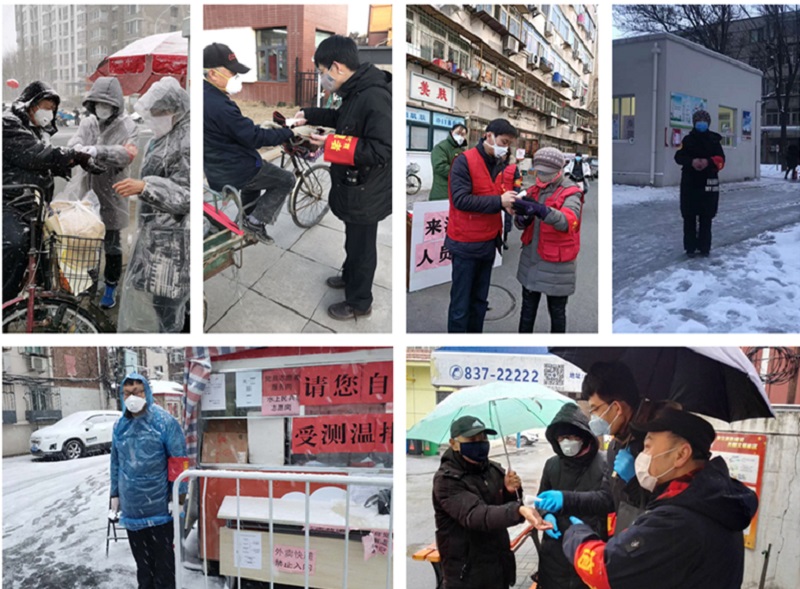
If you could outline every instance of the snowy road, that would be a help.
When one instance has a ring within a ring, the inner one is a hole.
[[[105,558],[105,542],[109,489],[109,455],[102,455],[71,461],[49,462],[35,462],[28,456],[3,459],[3,589],[136,589],[135,564],[126,540],[110,544],[109,557]],[[206,587],[201,577],[193,572],[184,587]],[[219,579],[209,579],[208,587],[214,589],[223,587]]]
[[[718,216],[713,223],[713,244],[710,258],[687,259],[682,248],[682,223],[679,211],[677,187],[658,188],[614,187],[614,242],[613,253],[614,283],[614,332],[689,333],[712,333],[745,332],[774,333],[798,332],[800,324],[800,183],[783,181],[768,170],[761,181],[735,183],[723,185]]]

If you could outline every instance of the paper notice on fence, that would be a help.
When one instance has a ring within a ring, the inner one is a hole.
[[[386,555],[388,551],[388,531],[374,531],[362,537],[362,542],[364,549],[364,560],[367,561],[375,555]]]
[[[202,411],[223,411],[226,409],[225,378],[225,374],[211,374],[208,388],[203,395],[202,400]]]
[[[262,407],[262,382],[261,371],[248,371],[246,372],[236,372],[236,407]]]
[[[280,545],[275,545],[272,558],[274,568],[282,572],[297,574],[305,574],[305,561],[306,553],[304,549],[292,546]],[[309,550],[308,557],[309,575],[313,576],[316,569],[316,550]]]
[[[246,532],[234,531],[234,566],[249,569],[262,570],[262,551],[261,534],[257,532]]]

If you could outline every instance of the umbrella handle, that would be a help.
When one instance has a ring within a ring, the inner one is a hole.
[[[509,454],[507,448],[505,437],[502,430],[502,426],[500,422],[498,410],[497,410],[495,401],[490,401],[490,408],[494,407],[499,432],[503,446],[505,456],[507,462],[508,472],[512,471]],[[521,502],[522,501],[521,492],[519,488],[517,488],[516,491],[517,500]]]

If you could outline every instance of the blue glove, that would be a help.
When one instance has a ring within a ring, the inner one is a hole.
[[[570,522],[574,525],[579,525],[584,524],[584,522],[578,518],[573,516],[570,516],[569,518]]]
[[[627,483],[635,476],[635,460],[631,453],[628,449],[620,449],[616,456],[613,467],[618,476]]]
[[[549,207],[532,200],[518,198],[513,202],[512,206],[515,212],[520,215],[531,216],[535,215],[543,219],[546,217],[549,212]]]
[[[541,510],[555,513],[561,510],[563,506],[563,493],[560,491],[545,491],[540,493],[535,500],[536,506]]]
[[[554,539],[559,539],[562,535],[558,528],[556,516],[551,513],[544,516],[544,521],[551,523],[553,525],[553,529],[545,530],[545,534],[546,534]]]

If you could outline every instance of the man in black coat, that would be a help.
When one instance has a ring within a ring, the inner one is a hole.
[[[334,128],[336,133],[327,136],[313,135],[314,140],[324,144],[324,159],[331,164],[331,189],[329,199],[332,212],[345,223],[345,258],[341,275],[327,278],[328,287],[345,290],[345,301],[328,306],[328,316],[338,320],[348,320],[371,315],[373,299],[372,285],[377,263],[377,223],[391,214],[392,193],[391,172],[392,133],[391,106],[391,75],[368,63],[360,63],[356,43],[351,39],[337,34],[321,41],[313,59],[321,77],[320,82],[325,91],[335,92],[343,99],[339,109],[307,108],[295,114],[296,118],[306,119],[307,124]]]
[[[756,512],[759,503],[755,492],[731,477],[724,459],[720,457],[712,459],[710,449],[715,436],[713,428],[706,420],[687,412],[666,408],[644,426],[635,426],[640,433],[646,433],[644,449],[636,460],[636,474],[641,485],[653,493],[646,511],[629,527],[605,543],[593,529],[576,518],[571,518],[572,526],[564,533],[563,546],[564,553],[584,581],[594,589],[672,589],[677,588],[740,589],[743,580],[744,550],[742,535]]]
[[[709,130],[711,119],[709,113],[703,110],[693,112],[692,120],[694,127],[684,139],[674,158],[676,163],[682,166],[682,172],[680,190],[680,208],[684,223],[684,236],[683,245],[688,257],[694,257],[699,250],[701,256],[707,257],[710,252],[712,236],[712,220],[717,213],[719,197],[719,183],[718,172],[724,168],[725,157],[721,144],[722,136]]]
[[[538,493],[550,490],[573,491],[590,491],[603,487],[606,476],[605,457],[599,451],[598,439],[589,427],[588,419],[576,404],[567,404],[562,407],[546,429],[545,436],[556,455],[548,459],[544,467]],[[541,544],[537,580],[539,589],[588,589],[564,555],[561,542],[562,532],[571,525],[567,516],[545,513],[543,520],[552,524],[554,529],[545,531]],[[606,519],[603,513],[583,518],[602,540],[606,538]]]
[[[523,522],[523,518],[533,521],[537,516],[532,508],[522,505],[518,498],[521,491],[521,481],[514,471],[505,473],[500,465],[488,459],[489,445],[487,434],[496,435],[496,431],[487,428],[483,422],[473,416],[462,416],[451,424],[450,448],[443,454],[440,467],[434,477],[433,490],[437,547],[440,553],[444,585],[447,589],[506,589],[516,582],[516,565],[507,528]]]
[[[36,185],[41,189],[48,203],[54,194],[54,176],[69,178],[73,166],[80,165],[91,172],[106,171],[93,165],[89,154],[72,149],[53,146],[49,138],[56,133],[55,116],[60,103],[60,97],[47,83],[36,81],[28,85],[2,116],[3,136],[3,185]],[[28,211],[23,211],[13,205],[13,197],[21,195],[19,190],[3,190],[3,301],[7,301],[18,294],[26,269],[27,252],[30,243]]]

